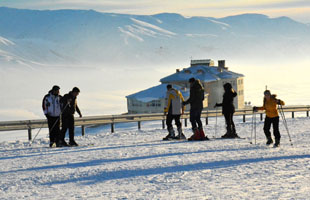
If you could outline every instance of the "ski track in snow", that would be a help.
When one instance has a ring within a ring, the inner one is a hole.
[[[288,120],[294,146],[291,146],[284,126],[280,122],[280,131],[282,136],[280,148],[265,147],[265,138],[262,130],[263,122],[257,123],[257,145],[250,144],[251,132],[251,123],[236,123],[238,134],[246,140],[212,140],[214,133],[214,125],[205,126],[205,131],[212,141],[198,141],[194,142],[182,141],[164,141],[160,140],[168,133],[150,122],[143,124],[142,130],[118,129],[112,134],[104,131],[98,134],[75,138],[81,146],[72,148],[48,148],[48,140],[44,138],[37,139],[30,147],[27,141],[4,142],[0,143],[0,176],[0,199],[144,199],[309,199],[310,162],[309,143],[309,118],[296,118]],[[225,133],[224,124],[219,123],[217,137]],[[187,138],[191,135],[190,127],[184,129]]]

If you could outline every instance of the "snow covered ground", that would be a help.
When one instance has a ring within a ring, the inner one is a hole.
[[[250,144],[251,134],[251,117],[247,123],[241,123],[241,118],[236,118],[236,124],[239,135],[247,139],[199,141],[195,142],[179,141],[164,141],[160,140],[166,135],[166,130],[161,129],[161,122],[142,122],[142,130],[138,131],[135,123],[116,127],[116,133],[110,133],[108,128],[87,129],[88,132],[97,132],[83,137],[79,135],[76,139],[80,146],[72,148],[47,148],[48,140],[43,137],[39,138],[30,147],[26,140],[0,142],[0,175],[0,199],[309,199],[310,189],[309,183],[310,177],[310,160],[309,145],[310,127],[309,118],[303,117],[292,119],[287,119],[294,146],[291,146],[282,122],[280,124],[280,130],[282,135],[281,148],[266,147],[262,128],[263,122],[257,122],[257,144]],[[205,131],[211,139],[215,134],[214,118],[209,120],[209,125],[205,127]],[[217,137],[225,133],[222,116],[218,121]],[[184,129],[187,138],[191,135],[190,127]]]

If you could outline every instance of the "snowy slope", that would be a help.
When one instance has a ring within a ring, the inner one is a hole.
[[[168,13],[153,15],[129,15],[97,12],[92,10],[47,10],[43,11],[33,10],[23,10],[0,7],[0,36],[8,39],[16,43],[16,48],[6,50],[7,52],[28,60],[44,63],[111,63],[118,64],[131,63],[136,64],[142,62],[146,64],[172,62],[193,56],[198,57],[226,57],[248,58],[249,55],[256,58],[277,56],[281,58],[300,56],[305,56],[310,47],[310,29],[308,25],[297,22],[285,17],[277,18],[270,18],[264,15],[254,14],[237,15],[223,18],[199,17],[184,17],[178,14]],[[0,45],[0,50],[4,50]]]
[[[81,147],[71,148],[59,148],[53,149],[47,148],[48,142],[44,138],[38,139],[30,148],[27,142],[21,141],[0,143],[1,160],[0,171],[0,199],[7,199],[149,199],[269,199],[309,199],[310,188],[309,183],[310,176],[309,131],[310,127],[308,118],[287,119],[294,145],[291,146],[282,123],[280,123],[280,130],[282,134],[281,147],[276,149],[264,146],[265,140],[262,130],[264,124],[260,121],[257,126],[257,145],[250,144],[251,132],[251,123],[240,123],[241,118],[237,118],[237,130],[240,136],[248,138],[244,140],[216,140],[197,142],[182,142],[164,141],[160,139],[166,135],[166,130],[162,130],[160,122],[142,123],[142,131],[136,131],[136,124],[117,128],[116,133],[112,134],[105,130],[101,130],[99,134],[76,138]],[[214,118],[209,120],[210,124],[205,127],[205,131],[211,139],[214,135]],[[224,121],[220,117],[217,136],[224,133]],[[187,137],[192,134],[189,127],[184,130]]]

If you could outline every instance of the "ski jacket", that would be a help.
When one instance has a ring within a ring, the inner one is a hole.
[[[221,104],[216,104],[216,106],[222,106],[222,113],[224,114],[229,113],[233,113],[235,112],[235,108],[233,102],[234,99],[237,95],[238,94],[234,91],[230,89],[229,91],[225,91],[224,95],[223,96],[223,100]]]
[[[204,89],[199,79],[195,80],[195,81],[190,88],[190,95],[189,99],[184,102],[184,105],[189,104],[190,104],[191,108],[189,109],[194,110],[202,110],[203,108],[204,93]]]
[[[81,113],[79,107],[78,108],[76,97],[75,98],[72,94],[72,92],[68,92],[70,93],[64,95],[63,98],[61,98],[62,115],[74,115],[74,114],[76,110],[78,114],[81,115]]]
[[[270,118],[278,117],[279,115],[278,116],[277,104],[284,105],[286,104],[281,100],[277,99],[276,100],[276,95],[271,95],[271,97],[268,101],[264,96],[264,102],[262,107],[259,107],[256,109],[261,110],[265,110],[266,112],[266,116]]]
[[[181,115],[185,108],[182,104],[182,103],[184,100],[183,96],[181,92],[173,88],[171,88],[171,89],[167,91],[166,96],[166,106],[164,110],[164,112],[169,113],[167,114],[177,115]]]
[[[59,117],[61,113],[61,106],[60,102],[61,96],[59,95],[56,96],[52,94],[51,90],[49,93],[50,94],[45,95],[42,102],[42,108],[45,115],[55,117]]]

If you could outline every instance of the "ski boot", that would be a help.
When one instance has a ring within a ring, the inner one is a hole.
[[[200,138],[200,140],[209,140],[209,139],[205,134],[203,128],[201,128],[203,127],[199,128]]]
[[[178,136],[175,137],[175,139],[182,140],[182,139],[186,139],[185,135],[183,134],[182,129],[180,126],[177,130],[178,130]]]
[[[188,139],[189,141],[196,140],[201,140],[200,134],[200,130],[199,132],[198,128],[194,128],[193,131],[193,135]]]
[[[168,129],[168,135],[164,138],[162,139],[165,140],[174,139],[175,137],[175,133],[173,127],[169,128]]]
[[[69,146],[74,147],[75,145],[75,147],[79,145],[73,140],[72,139],[69,143]]]
[[[273,141],[271,137],[267,138],[266,146],[267,145],[269,145],[273,143]]]
[[[276,139],[274,146],[275,148],[280,146],[280,140],[278,139]]]

